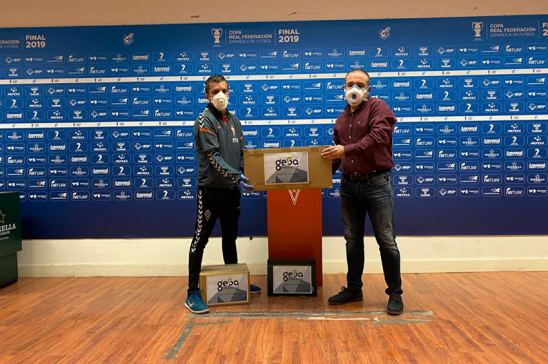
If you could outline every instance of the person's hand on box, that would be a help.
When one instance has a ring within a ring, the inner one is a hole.
[[[326,159],[332,160],[336,159],[340,159],[344,157],[345,153],[344,148],[344,146],[340,145],[332,145],[334,146],[329,146],[325,148],[321,151],[321,156]]]
[[[255,189],[255,187],[251,184],[249,183],[249,179],[243,174],[240,175],[240,179],[239,186],[241,191],[246,193],[250,193],[254,191]]]

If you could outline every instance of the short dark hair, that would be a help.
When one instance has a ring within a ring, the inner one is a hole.
[[[368,79],[368,83],[370,84],[371,78],[368,72],[360,68],[356,68],[348,72],[345,76],[345,83],[346,85],[346,80],[349,74],[356,72],[360,72],[366,75]]]
[[[213,83],[227,82],[224,76],[219,74],[214,74],[216,75],[212,75],[206,80],[205,85],[205,92],[207,96],[209,93],[210,85]]]

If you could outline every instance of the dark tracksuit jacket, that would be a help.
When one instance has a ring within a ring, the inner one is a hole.
[[[222,250],[225,264],[234,264],[238,263],[236,246],[240,209],[240,192],[238,186],[243,165],[243,134],[240,122],[237,118],[228,112],[222,113],[215,109],[213,105],[209,104],[194,124],[195,144],[198,166],[198,180],[197,215],[194,234],[189,253],[189,294],[198,290],[199,277],[204,250],[217,219],[220,219],[222,234]]]
[[[231,188],[238,185],[241,172],[243,168],[243,134],[240,122],[236,117],[227,112],[223,114],[215,109],[210,103],[208,106],[196,121],[194,127],[196,151],[198,162],[198,185],[204,187]]]

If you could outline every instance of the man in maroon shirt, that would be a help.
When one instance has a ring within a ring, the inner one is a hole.
[[[392,156],[392,133],[396,118],[386,103],[379,98],[369,98],[370,84],[369,74],[365,70],[357,69],[348,73],[345,78],[345,94],[348,104],[342,114],[337,118],[334,130],[334,146],[327,147],[321,152],[324,158],[333,160],[334,170],[339,169],[343,172],[340,191],[341,207],[348,268],[347,285],[337,294],[329,298],[328,303],[334,305],[363,300],[362,289],[362,277],[364,266],[364,232],[366,215],[369,214],[376,240],[379,246],[385,281],[388,287],[385,292],[389,295],[387,310],[388,314],[397,315],[403,313],[403,307],[400,270],[400,255],[395,239],[393,224],[393,212],[392,193],[390,181],[390,171],[393,165]]]

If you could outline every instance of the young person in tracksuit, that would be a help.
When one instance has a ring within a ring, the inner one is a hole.
[[[243,134],[240,122],[237,118],[227,111],[229,88],[226,79],[221,75],[213,75],[206,80],[205,87],[205,93],[209,102],[206,108],[197,119],[194,125],[195,146],[198,163],[198,181],[197,214],[194,233],[189,252],[189,279],[187,295],[185,306],[193,313],[209,313],[208,305],[203,301],[199,291],[199,278],[204,250],[216,221],[220,219],[222,234],[222,251],[225,264],[238,264],[236,244],[240,211],[240,188],[245,192],[251,192],[253,187],[242,173],[243,167]],[[260,293],[260,286],[250,285],[250,293]]]

